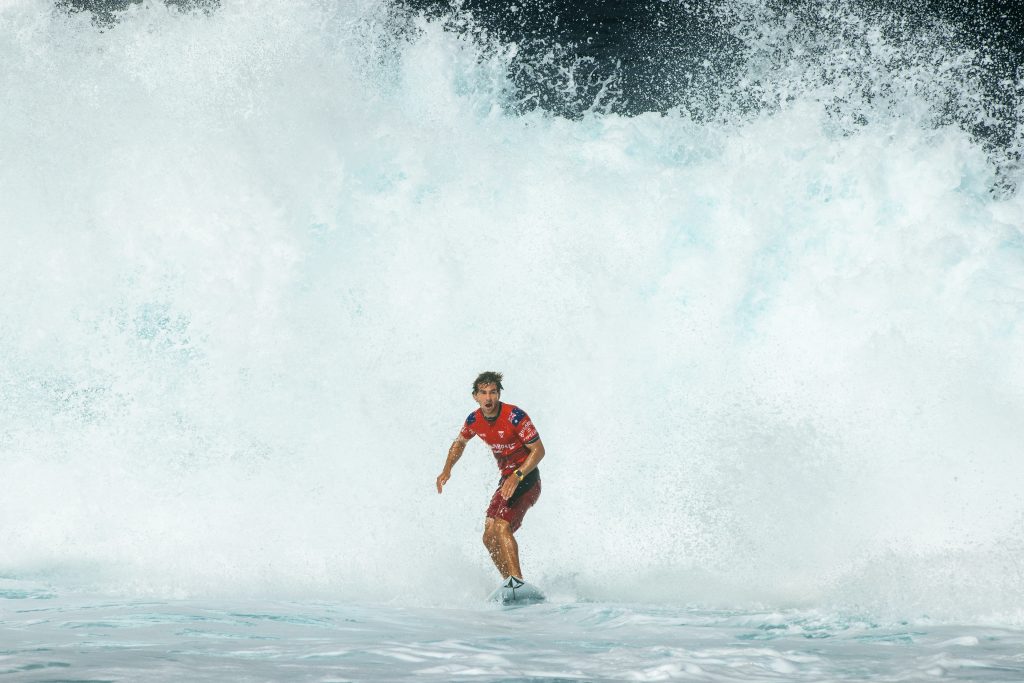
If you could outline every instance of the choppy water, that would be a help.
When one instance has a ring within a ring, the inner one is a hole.
[[[0,676],[10,681],[382,681],[405,680],[440,681],[819,681],[1020,680],[1024,673],[1024,630],[996,626],[937,624],[926,621],[885,625],[806,610],[735,612],[588,603],[553,603],[513,609],[485,606],[459,609],[273,601],[112,600],[108,598],[68,597],[8,586],[0,603]]]

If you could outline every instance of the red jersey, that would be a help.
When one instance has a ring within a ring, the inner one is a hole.
[[[485,417],[480,408],[468,416],[460,432],[461,439],[468,440],[478,435],[491,449],[503,477],[510,474],[525,461],[529,454],[526,444],[536,442],[540,437],[529,416],[522,409],[510,404],[499,403],[498,415],[492,420]]]

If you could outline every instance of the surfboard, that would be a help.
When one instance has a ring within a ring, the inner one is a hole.
[[[488,600],[505,605],[523,605],[541,602],[545,600],[544,594],[535,586],[513,576],[507,579],[489,595]]]

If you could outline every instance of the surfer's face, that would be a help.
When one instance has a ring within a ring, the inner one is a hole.
[[[497,411],[500,393],[495,384],[491,383],[479,386],[473,396],[480,406],[483,412],[488,415],[492,414]]]

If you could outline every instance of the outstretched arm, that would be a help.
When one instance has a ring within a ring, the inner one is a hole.
[[[444,468],[436,480],[437,493],[442,493],[443,486],[447,483],[451,475],[451,470],[454,465],[461,457],[464,451],[467,442],[460,434],[452,444],[449,450]]]
[[[529,454],[520,467],[519,470],[524,477],[535,469],[540,461],[545,456],[545,449],[541,440],[539,438],[535,441],[526,445]],[[508,476],[502,484],[501,491],[502,496],[506,500],[512,496],[516,489],[520,481],[517,475],[513,474]]]

